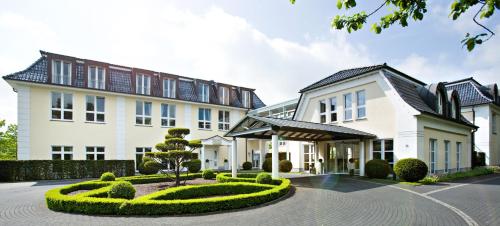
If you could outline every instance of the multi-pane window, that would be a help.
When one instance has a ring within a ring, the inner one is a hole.
[[[52,83],[56,84],[71,85],[71,63],[59,60],[53,60],[52,65]]]
[[[51,119],[58,120],[72,120],[73,118],[73,95],[68,93],[55,92],[51,92]]]
[[[142,74],[137,74],[136,77],[136,93],[139,94],[150,95],[151,79],[149,76]]]
[[[430,173],[434,174],[436,170],[436,166],[437,158],[436,160],[437,150],[438,146],[437,141],[436,139],[430,139],[430,148],[429,146],[430,152],[429,151],[430,159]]]
[[[145,153],[147,152],[151,152],[151,147],[137,147],[136,150],[136,159],[135,157],[136,171],[139,167],[139,164],[142,163],[142,159],[143,159]]]
[[[363,90],[356,92],[357,104],[357,118],[365,118],[366,116],[366,108],[365,91]]]
[[[52,146],[51,149],[52,147],[51,153],[52,151],[52,160],[72,160],[73,158],[73,147],[71,146]]]
[[[176,106],[172,104],[161,104],[161,126],[164,127],[174,127],[176,124]]]
[[[251,106],[251,104],[250,91],[248,91],[244,90],[243,92],[242,90],[242,103],[244,108],[250,108]]]
[[[86,147],[86,159],[89,160],[105,160],[105,148],[103,147]]]
[[[105,97],[93,96],[88,95],[87,97],[86,95],[86,121],[91,122],[104,122],[105,120]]]
[[[373,159],[382,159],[382,140],[376,140],[374,141],[373,142]]]
[[[449,162],[450,146],[450,142],[448,141],[444,141],[445,151],[445,157],[444,155],[445,161],[444,168],[444,172],[448,172],[449,168]]]
[[[88,69],[88,87],[90,88],[101,89],[105,89],[105,69],[101,67],[91,66]]]
[[[175,98],[176,84],[174,79],[164,79],[163,82],[163,97],[171,98]]]
[[[394,164],[394,155],[393,144],[393,140],[391,139],[388,139],[384,140],[384,148],[383,146],[384,160],[386,160],[388,162],[391,167],[392,168]]]
[[[325,100],[321,100],[319,103],[320,111],[319,110],[320,114],[320,123],[326,123],[326,104]]]
[[[150,102],[140,101],[136,101],[136,124],[139,125],[151,125],[151,121],[152,103]]]
[[[334,97],[330,99],[330,121],[333,122],[337,122],[337,101],[336,97]]]
[[[199,88],[198,92],[199,96],[200,97],[202,102],[207,102],[208,104],[209,100],[209,86],[210,85],[206,84],[201,83],[199,87]]]
[[[456,170],[459,171],[460,171],[460,166],[461,156],[462,148],[462,144],[461,142],[457,142],[456,145]]]
[[[219,96],[220,104],[225,105],[229,105],[229,88],[225,87],[219,87]]]
[[[219,111],[218,114],[218,129],[222,131],[228,131],[230,127],[230,112],[228,111]]]
[[[494,112],[492,115],[492,121],[491,119],[492,123],[492,133],[495,134],[497,133],[497,119],[496,121],[497,116]]]
[[[203,108],[199,108],[198,121],[198,128],[201,129],[211,129],[211,109]]]
[[[352,120],[352,94],[350,93],[346,94],[344,94],[344,120]]]

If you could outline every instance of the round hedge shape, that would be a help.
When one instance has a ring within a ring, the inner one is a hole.
[[[136,190],[135,189],[131,183],[126,181],[121,181],[113,184],[108,192],[108,198],[116,198],[129,199],[133,199],[135,195]]]
[[[270,175],[267,173],[259,173],[256,178],[257,179],[255,179],[257,183],[262,184],[270,184],[272,183],[272,179],[271,175]]]
[[[162,166],[158,163],[152,160],[148,161],[144,161],[139,165],[138,169],[139,173],[140,173],[144,175],[148,175],[157,174],[161,167]]]
[[[201,160],[197,159],[193,159],[193,160],[186,162],[182,163],[182,166],[187,167],[188,171],[191,173],[196,173],[200,171],[201,169]]]
[[[205,169],[202,173],[202,177],[205,179],[214,179],[216,176],[213,170],[209,169]]]
[[[270,158],[266,158],[263,163],[262,167],[265,172],[272,172],[272,159]]]
[[[100,178],[101,181],[115,181],[115,175],[111,172],[106,172],[102,174]]]
[[[368,161],[365,166],[365,170],[368,177],[371,178],[377,178],[382,179],[387,178],[387,177],[390,172],[390,167],[387,161],[378,159],[375,159]]]
[[[281,160],[279,163],[279,171],[282,172],[290,172],[292,170],[293,166],[291,162],[292,161],[286,160]]]
[[[252,168],[252,163],[247,161],[248,162],[244,162],[242,166],[243,170],[251,170]]]
[[[394,171],[398,177],[408,182],[415,182],[425,178],[428,172],[428,166],[422,160],[413,158],[406,158],[404,159],[398,160],[394,166]]]

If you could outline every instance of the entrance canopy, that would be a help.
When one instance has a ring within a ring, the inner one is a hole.
[[[375,135],[346,127],[316,123],[275,118],[248,115],[228,132],[226,133],[225,137],[253,138],[260,139],[271,139],[273,135],[277,135],[284,140],[305,141],[328,141],[335,140],[358,139],[366,139],[375,138]]]

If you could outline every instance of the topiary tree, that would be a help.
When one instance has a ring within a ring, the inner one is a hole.
[[[157,172],[161,169],[161,165],[155,161],[150,157],[145,156],[142,160],[142,163],[140,163],[138,169],[139,173],[143,174],[144,175],[149,175],[159,173]]]
[[[279,163],[279,171],[282,172],[290,172],[293,166],[292,165],[291,161],[287,160],[281,160]]]
[[[157,163],[161,164],[161,169],[168,169],[169,164],[173,164],[175,176],[176,186],[180,186],[180,176],[181,168],[183,163],[191,160],[193,155],[193,151],[202,146],[201,141],[197,140],[190,141],[183,139],[190,134],[190,130],[186,128],[170,128],[167,135],[165,137],[165,142],[159,143],[154,147],[159,151],[155,152],[149,152],[145,154],[155,160]]]
[[[115,181],[115,175],[111,172],[106,172],[102,174],[100,178],[101,181]]]
[[[387,177],[391,170],[389,165],[387,161],[378,159],[374,159],[369,161],[368,161],[365,166],[366,173],[369,178],[378,178],[382,179],[387,178]]]
[[[212,179],[216,177],[216,176],[213,170],[209,169],[205,169],[204,171],[203,169],[202,176],[205,179]]]
[[[418,181],[422,179],[427,175],[428,171],[428,166],[421,160],[414,158],[406,158],[404,159],[398,160],[394,166],[394,171],[398,177],[408,182],[414,182]]]
[[[270,158],[266,158],[263,163],[262,166],[263,170],[266,172],[272,172],[272,159]]]
[[[256,177],[256,182],[260,184],[270,184],[272,183],[272,179],[271,175],[270,175],[267,173],[259,173]]]
[[[243,170],[251,170],[252,168],[252,163],[247,161],[246,163],[245,161],[242,165]]]
[[[115,198],[132,199],[134,198],[136,191],[132,184],[130,182],[126,181],[121,181],[112,185],[110,190],[108,192],[108,198]]]
[[[192,160],[182,163],[183,167],[187,167],[188,171],[191,173],[196,173],[200,171],[201,169],[201,160],[197,159],[192,159]]]

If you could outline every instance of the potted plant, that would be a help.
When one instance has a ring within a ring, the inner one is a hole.
[[[318,168],[318,174],[323,174],[323,159],[321,158],[317,161],[319,161]]]
[[[229,164],[227,159],[224,159],[224,170],[229,170]]]

